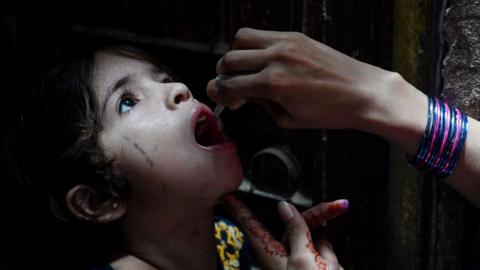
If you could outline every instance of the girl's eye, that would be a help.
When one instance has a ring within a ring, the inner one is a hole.
[[[171,76],[168,76],[161,82],[166,83],[171,83],[176,81],[171,77]]]
[[[125,113],[129,111],[136,105],[136,101],[133,98],[129,97],[122,97],[120,101],[118,106],[118,110],[120,114]]]

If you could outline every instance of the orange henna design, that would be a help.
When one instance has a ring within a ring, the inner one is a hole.
[[[273,238],[263,225],[249,209],[239,200],[235,196],[231,195],[228,195],[223,198],[227,205],[238,220],[244,227],[244,229],[252,235],[256,239],[261,243],[265,252],[270,255],[276,255],[282,257],[287,257],[287,252],[284,246]]]
[[[325,225],[326,225],[326,218],[321,214],[323,213],[316,213],[312,211],[308,211],[308,209],[306,212],[302,213],[302,215],[305,221],[310,228],[314,228],[318,226]]]
[[[307,210],[302,213],[302,215],[310,228],[313,229],[321,225],[326,225],[326,221],[333,219],[346,212],[348,208],[348,200],[338,200],[333,202],[327,203],[322,203]]]
[[[322,258],[314,246],[312,240],[310,232],[307,232],[307,241],[308,241],[306,246],[309,251],[314,255],[316,266],[315,270],[326,270],[328,269],[326,261]]]

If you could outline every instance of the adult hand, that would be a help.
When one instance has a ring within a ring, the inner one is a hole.
[[[210,81],[206,90],[212,100],[229,106],[230,109],[236,109],[243,104],[244,100],[252,101],[263,105],[281,127],[294,128],[359,128],[378,117],[383,117],[385,106],[388,110],[388,101],[380,100],[388,96],[383,94],[395,88],[402,79],[399,75],[356,60],[337,51],[300,33],[265,31],[246,28],[242,28],[236,34],[232,50],[224,55],[217,64],[217,73],[222,75]]]
[[[327,241],[323,240],[319,241],[314,246],[311,236],[309,227],[312,229],[344,213],[348,207],[348,202],[345,200],[339,200],[328,203],[322,203],[300,214],[293,205],[283,202],[279,204],[279,213],[286,226],[286,238],[288,242],[287,247],[273,238],[263,225],[247,207],[232,194],[224,196],[223,200],[232,214],[243,228],[249,239],[253,250],[263,269],[299,269],[336,270],[343,269],[339,264],[331,245]]]

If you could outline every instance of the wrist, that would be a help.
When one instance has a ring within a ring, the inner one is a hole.
[[[428,108],[428,100],[427,96],[403,79],[398,73],[392,72],[387,72],[380,84],[384,87],[374,95],[373,108],[365,118],[363,125],[360,129],[380,136],[403,149],[408,154],[414,154],[417,149],[424,132],[427,120]]]

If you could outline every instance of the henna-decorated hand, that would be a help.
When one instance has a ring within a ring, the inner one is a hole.
[[[348,208],[348,201],[344,200],[339,200],[327,203],[322,203],[307,210],[301,214],[296,209],[293,205],[283,202],[278,205],[279,214],[286,226],[286,235],[289,247],[289,252],[287,252],[287,247],[273,238],[263,225],[248,208],[238,199],[232,194],[227,194],[223,199],[229,210],[237,221],[242,226],[250,241],[253,250],[263,269],[283,269],[294,270],[292,269],[338,270],[343,269],[339,264],[331,246],[328,242],[324,240],[318,241],[316,247],[313,243],[309,228],[313,229],[318,226],[326,223],[326,221],[334,218],[344,213]]]

